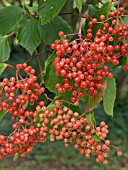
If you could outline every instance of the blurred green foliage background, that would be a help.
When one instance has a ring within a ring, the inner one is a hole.
[[[32,153],[25,158],[20,158],[15,162],[13,162],[12,158],[8,157],[3,159],[0,163],[0,170],[128,170],[128,76],[128,72],[122,71],[120,67],[113,73],[117,79],[117,97],[115,105],[114,114],[113,118],[106,115],[103,110],[102,103],[99,106],[95,111],[95,116],[98,121],[104,121],[108,124],[109,128],[109,132],[110,132],[108,137],[111,141],[111,145],[119,146],[123,152],[123,156],[119,158],[116,155],[116,150],[114,149],[110,150],[109,163],[107,166],[95,162],[95,156],[88,160],[84,158],[84,156],[79,154],[72,146],[69,148],[65,148],[63,142],[55,142],[51,143],[48,141],[45,143],[39,143],[34,149]],[[12,49],[10,58],[8,62],[13,65],[20,62],[24,62],[30,58],[29,54],[22,48],[18,44],[14,36],[13,39],[11,37],[9,40],[11,48]],[[6,115],[4,119],[0,123],[0,133],[9,134],[11,130],[10,116]],[[19,6],[21,1],[17,0],[0,0],[0,9],[4,7],[4,6],[15,5]],[[5,77],[9,77],[14,75],[13,71],[7,68],[4,72],[0,77],[0,81]],[[72,10],[73,2],[72,0],[68,1],[63,10],[69,12]],[[70,16],[65,16],[65,18],[72,26],[76,25],[76,19]],[[38,63],[35,58],[34,60],[31,60],[29,64],[33,65],[34,68],[36,68],[38,74]],[[42,68],[44,65],[44,63],[47,58],[49,54],[46,53],[41,56]],[[33,4],[35,5],[38,1],[22,0],[27,4]],[[42,44],[39,51],[43,49],[45,44]],[[84,106],[84,102],[80,107]],[[53,94],[48,94],[51,95]]]

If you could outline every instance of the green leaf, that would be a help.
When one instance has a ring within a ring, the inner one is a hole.
[[[45,74],[47,70],[49,66],[49,65],[53,63],[56,57],[56,51],[54,50],[50,56],[48,58],[45,63]]]
[[[43,25],[55,18],[55,16],[57,16],[59,12],[60,12],[66,1],[67,0],[51,0],[53,1],[49,0],[41,0],[39,4],[39,6],[38,11],[41,17],[42,22],[42,26]]]
[[[88,0],[83,0],[83,3],[86,3],[87,1]]]
[[[54,67],[53,62],[56,57],[56,52],[55,50],[47,60],[45,64],[45,73],[43,79],[44,77],[44,83],[46,88],[51,92],[53,92],[59,96],[63,96],[63,99],[67,101],[71,101],[72,92],[68,90],[64,93],[60,94],[60,92],[59,94],[55,86],[58,82],[62,85],[63,81],[63,77],[59,76],[56,76],[55,72],[56,72]],[[70,84],[72,83],[70,80]]]
[[[122,56],[118,59],[119,63],[119,64],[115,66],[118,67],[120,65],[121,66],[125,64],[128,64],[128,57]],[[115,68],[115,67],[114,66],[114,68]]]
[[[79,102],[79,106],[82,111],[83,112],[84,112],[86,104],[86,102],[85,101],[80,99]]]
[[[22,20],[20,22],[19,28],[17,34],[17,38],[21,46],[22,46],[32,55],[34,51],[41,42],[41,39],[38,27],[38,20],[37,20],[33,18],[29,18],[26,16],[24,16]]]
[[[93,0],[93,4],[96,5],[99,1],[100,0]]]
[[[0,75],[1,75],[7,66],[7,64],[5,63],[0,63]]]
[[[88,13],[92,19],[93,17],[96,12],[96,10],[97,12],[99,8],[96,6],[92,4],[91,3],[88,7]],[[87,29],[89,28],[88,23],[92,20],[88,20],[88,18],[85,23],[84,33],[84,37],[87,33]]]
[[[78,9],[81,14],[82,8],[82,0],[74,0],[77,8],[78,8]]]
[[[23,109],[26,110],[29,104],[29,103],[28,99],[24,105],[23,104]]]
[[[56,16],[53,20],[45,25],[41,26],[40,24],[39,26],[40,34],[44,42],[48,44],[52,44],[55,40],[59,38],[58,33],[59,31],[63,31],[65,34],[69,34],[73,32],[71,27],[68,24],[62,17],[58,16]]]
[[[87,117],[88,123],[92,126],[90,127],[94,128],[94,119],[95,121],[94,116],[94,111],[90,111],[92,112],[88,112],[86,115],[86,119]]]
[[[112,4],[112,2],[106,2],[94,15],[95,18],[97,18],[97,20],[100,20],[100,15],[104,15],[107,19],[108,17],[108,15],[111,10]]]
[[[62,84],[63,80],[64,79],[60,76],[56,76],[55,71],[55,67],[54,69],[53,63],[48,66],[50,67],[47,67],[46,74],[44,76],[44,82],[45,86],[50,92],[54,92],[56,94],[60,96],[62,95],[63,96],[63,100],[64,99],[67,101],[71,101],[72,92],[68,90],[64,93],[60,94],[60,92],[59,94],[55,86],[58,82],[61,84]]]
[[[4,35],[10,32],[10,31],[14,31],[15,27],[18,23],[20,18],[23,13],[23,9],[19,7],[13,6],[8,6],[10,7],[6,7],[0,10],[0,34],[3,35]]]
[[[64,101],[63,101],[62,105],[63,107],[66,106],[67,107],[74,112],[78,112],[79,115],[83,114],[82,113],[82,112],[79,106],[75,106]],[[63,96],[60,96],[56,98],[47,106],[47,108],[50,112],[51,111],[55,108],[58,108],[61,107],[54,104],[56,100],[62,101],[63,100]],[[40,117],[39,116],[35,118],[34,121],[36,127],[37,123],[42,123],[40,121]],[[49,122],[47,125],[50,129],[53,128],[53,124],[52,126]],[[44,114],[44,112],[45,111],[41,110],[37,113],[40,115],[40,114]],[[48,132],[46,137],[49,138],[50,136],[50,135]],[[53,117],[56,118],[57,116],[57,112],[56,115],[55,113]]]
[[[100,8],[98,9],[100,10],[97,10],[93,17],[97,19],[97,21],[100,21],[100,15],[104,15],[106,18],[107,20],[110,10],[111,12],[112,2],[108,2],[106,3]],[[92,28],[93,35],[94,37],[96,32],[100,27],[101,29],[102,24],[95,24]]]
[[[111,116],[113,116],[114,102],[115,102],[116,94],[116,82],[114,78],[110,78],[110,80],[108,77],[107,82],[107,88],[104,94],[103,99],[103,106],[106,113],[107,114]]]
[[[18,158],[19,157],[19,153],[15,153],[14,157],[13,158],[14,163]]]
[[[92,98],[89,96],[87,103],[87,105],[93,109],[97,107],[101,100],[102,96],[99,96],[99,94],[100,92],[96,94],[94,98]]]
[[[59,82],[62,82],[63,80],[64,79],[60,76],[56,76],[55,73],[55,69],[53,63],[53,62],[56,57],[56,52],[55,50],[47,60],[45,64],[45,68],[44,81],[45,87],[49,89],[48,90],[57,94],[58,94],[58,92],[56,88],[55,89],[55,85]]]
[[[47,107],[48,110],[51,111],[54,109],[52,108],[56,108],[60,107],[56,105],[53,103],[57,100],[62,100],[62,97],[58,97],[50,103]],[[39,116],[35,118],[34,119],[35,126],[37,123],[40,123],[40,117]],[[39,112],[38,110],[38,115],[43,114],[45,113],[43,112],[45,111],[41,110]],[[49,124],[47,124],[49,127],[50,128],[53,126]],[[50,137],[50,136],[49,135],[49,137]]]
[[[94,108],[98,108],[97,107],[101,101],[107,87],[107,83],[106,79],[104,79],[103,84],[103,85],[102,89],[99,90],[97,94],[96,94],[94,98],[93,98],[89,96],[88,97],[87,103],[85,109],[86,112],[92,111]]]
[[[86,0],[84,1],[88,4],[92,4],[96,5],[99,1],[100,0]]]
[[[70,110],[72,110],[73,112],[78,112],[80,116],[82,114],[82,111],[79,106],[75,106],[73,104],[71,104],[65,101],[63,101],[62,105],[68,107]],[[63,96],[60,96],[55,99],[46,107],[51,109],[52,108],[52,109],[54,108],[57,107],[54,103],[56,100],[62,100],[63,99]],[[60,107],[58,106],[58,107]],[[51,110],[50,111],[51,111]]]
[[[41,101],[47,102],[47,99],[45,93],[42,93],[38,99],[38,100],[35,101],[34,105],[30,105],[28,101],[27,103],[27,107],[25,108],[26,110],[35,111],[36,109],[37,104]],[[34,123],[36,124],[40,122],[40,117],[39,116],[35,118],[34,119]],[[44,112],[45,111],[41,110],[37,113],[39,114],[43,114]],[[25,105],[26,105],[26,104],[25,103]]]
[[[93,134],[92,136],[95,141],[100,142],[101,141],[100,137],[96,134]]]
[[[7,61],[10,55],[10,50],[11,52],[10,47],[8,41],[8,37],[6,36],[0,36],[0,62],[4,62]]]
[[[107,20],[110,10],[111,12],[111,8],[112,4],[111,2],[108,2],[106,3],[100,8],[96,11],[94,15],[92,15],[92,17],[97,19],[97,21],[100,21],[100,15],[104,15],[106,18]],[[100,23],[96,24],[92,27],[92,32],[94,37],[96,33],[96,32],[100,27],[101,29],[102,24],[98,24]],[[86,22],[84,30],[84,37],[86,35],[87,31],[88,27],[89,29],[88,22],[91,20],[86,20]]]
[[[126,64],[128,65],[128,57],[126,60]]]
[[[75,106],[72,104],[70,104],[66,102],[66,98],[64,103],[63,101],[63,105],[67,107],[74,112],[77,112],[80,116],[82,114],[82,110],[81,110],[80,106]],[[63,96],[62,95],[62,97],[63,97]],[[68,97],[68,96],[67,95],[67,97]]]
[[[42,101],[46,102],[47,100],[47,99],[44,93],[42,93],[38,99],[38,100],[35,101],[33,105],[30,105],[29,101],[28,100],[24,106],[25,108],[23,109],[27,110],[30,110],[35,111],[36,109],[37,104],[41,101]]]
[[[0,122],[5,115],[6,115],[7,111],[8,110],[2,110],[4,111],[0,111]]]
[[[88,101],[89,96],[88,95],[86,92],[87,90],[87,88],[86,88],[83,90],[84,94],[80,100],[84,101],[82,100],[87,101]]]
[[[30,13],[30,14],[34,15],[36,12],[38,8],[39,7],[30,7],[30,6],[26,4],[25,7]]]
[[[88,13],[90,16],[92,18],[98,9],[98,7],[91,4],[88,6]]]

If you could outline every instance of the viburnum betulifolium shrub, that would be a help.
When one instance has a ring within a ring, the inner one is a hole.
[[[72,12],[63,13],[67,4],[66,0],[41,0],[33,6],[26,4],[24,0],[19,6],[11,6],[0,8],[0,73],[2,74],[7,67],[14,72],[14,75],[8,78],[4,77],[0,84],[0,120],[7,114],[11,115],[12,127],[12,132],[7,136],[0,134],[0,159],[6,156],[12,156],[15,161],[19,156],[23,157],[32,152],[33,147],[39,142],[44,142],[48,139],[52,142],[56,140],[64,140],[65,147],[69,147],[73,142],[74,149],[76,149],[87,158],[94,155],[96,158],[96,162],[101,162],[108,165],[108,153],[110,149],[115,149],[118,156],[122,156],[122,152],[117,146],[113,146],[107,136],[109,132],[107,124],[103,121],[97,124],[94,114],[94,109],[96,109],[102,100],[104,110],[108,115],[113,116],[113,110],[116,97],[116,82],[112,72],[122,66],[123,71],[128,70],[128,24],[124,24],[128,17],[128,5],[127,1],[118,1],[102,2],[97,0],[93,1],[87,0],[74,0],[74,7]],[[8,61],[10,56],[11,46],[8,39],[16,39],[18,43],[30,53],[30,58],[26,61],[24,55],[24,62],[11,65]],[[77,17],[76,28],[66,22],[63,15],[71,15]],[[49,56],[45,62],[45,67],[43,69],[39,56],[43,58],[47,50]],[[28,62],[33,59],[37,59],[39,68],[35,69]],[[85,109],[81,108],[81,101],[85,104]],[[52,98],[48,97],[50,92],[52,92]],[[37,51],[42,48],[41,52]]]

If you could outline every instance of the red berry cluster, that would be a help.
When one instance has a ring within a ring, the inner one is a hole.
[[[109,68],[105,63],[110,63],[113,65],[119,65],[119,58],[123,56],[128,57],[128,24],[122,25],[121,20],[120,22],[120,17],[123,16],[124,8],[120,7],[117,12],[110,12],[108,20],[104,15],[99,16],[100,22],[98,22],[96,18],[91,19],[88,23],[89,27],[86,36],[81,38],[76,39],[69,43],[67,39],[66,40],[64,34],[61,30],[59,33],[59,36],[62,37],[62,40],[55,40],[54,44],[51,45],[51,48],[56,50],[56,57],[54,62],[54,66],[56,71],[56,75],[63,77],[63,86],[59,81],[56,85],[56,89],[57,87],[59,93],[64,93],[68,90],[72,91],[71,101],[77,105],[77,101],[84,95],[84,90],[86,87],[86,92],[89,96],[94,97],[98,93],[99,89],[103,89],[103,79],[107,77],[110,78],[113,76],[111,72],[109,72]],[[102,24],[101,28],[96,31],[94,37],[93,28],[94,24]],[[90,18],[87,13],[86,18]],[[127,70],[126,65],[124,70]]]
[[[110,141],[105,139],[109,131],[108,130],[108,126],[103,121],[101,122],[99,127],[94,126],[89,123],[87,118],[86,117],[86,116],[79,115],[79,113],[78,112],[74,112],[67,107],[63,106],[63,102],[58,100],[54,101],[55,107],[51,109],[44,106],[39,108],[38,106],[37,111],[41,111],[40,112],[39,118],[37,122],[37,127],[40,128],[40,135],[46,136],[49,134],[50,141],[58,140],[62,140],[63,139],[65,143],[65,147],[69,147],[71,143],[74,143],[74,148],[78,150],[79,150],[80,154],[84,154],[86,158],[90,158],[90,156],[92,153],[97,155],[96,160],[98,162],[103,162],[101,163],[106,164],[108,163],[107,159],[108,155],[108,151],[110,150]],[[122,151],[118,150],[118,155],[121,156]],[[98,139],[98,142],[95,138],[95,134]]]
[[[6,111],[13,116],[11,118],[14,123],[12,125],[13,132],[8,136],[0,135],[0,160],[4,156],[10,155],[14,157],[15,153],[19,153],[19,155],[23,157],[24,156],[28,153],[32,152],[32,149],[35,144],[40,141],[44,141],[44,137],[39,135],[39,129],[33,126],[34,124],[34,118],[38,117],[38,112],[36,111],[28,110],[25,108],[28,101],[29,105],[33,105],[39,98],[42,93],[44,92],[44,88],[42,87],[36,82],[37,78],[35,75],[35,71],[31,66],[27,66],[28,65],[26,63],[22,64],[17,64],[16,67],[16,77],[11,77],[10,79],[4,78],[2,83],[1,81],[0,86],[2,90],[0,93],[0,111]],[[23,78],[20,73],[22,69],[26,73],[26,77],[24,78]],[[39,101],[40,104],[44,103],[43,101]]]
[[[55,99],[54,103],[47,106],[45,99],[43,100],[39,100],[40,96],[43,94],[45,89],[37,83],[37,78],[35,75],[35,70],[30,66],[29,67],[26,63],[22,64],[16,64],[16,76],[9,79],[5,78],[3,80],[0,84],[0,87],[2,90],[0,94],[0,111],[6,111],[12,115],[12,120],[13,122],[12,127],[13,131],[9,136],[0,135],[0,160],[5,156],[14,156],[17,154],[22,157],[26,156],[27,153],[31,153],[34,146],[39,142],[45,142],[47,138],[50,138],[50,141],[59,140],[64,140],[66,148],[70,146],[70,143],[74,143],[74,148],[79,150],[81,154],[84,154],[86,158],[90,158],[91,152],[97,155],[96,161],[104,164],[108,163],[107,159],[110,146],[110,141],[105,139],[108,133],[108,127],[105,122],[101,122],[99,127],[96,127],[96,124],[92,125],[87,119],[85,114],[81,115],[77,112],[73,111],[66,106],[64,101],[59,100]],[[122,153],[119,149],[117,153],[121,157]],[[22,77],[21,72],[25,72],[25,78]],[[34,106],[32,110],[32,106]]]

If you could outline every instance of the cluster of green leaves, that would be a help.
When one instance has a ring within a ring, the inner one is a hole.
[[[5,62],[9,59],[10,55],[10,50],[11,52],[10,46],[8,41],[8,37],[13,34],[15,34],[17,39],[18,43],[24,48],[32,55],[34,51],[39,45],[41,42],[45,42],[46,44],[50,44],[54,42],[54,40],[58,38],[58,33],[60,29],[66,33],[72,33],[72,29],[71,28],[68,24],[62,17],[58,16],[59,11],[60,12],[66,1],[67,0],[57,0],[49,1],[51,0],[44,1],[46,0],[41,0],[37,7],[30,7],[27,5],[25,5],[25,9],[21,8],[22,7],[12,6],[6,7],[0,10],[0,26],[1,24],[0,31],[0,63],[4,63]]]

